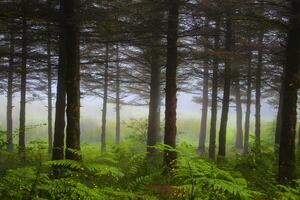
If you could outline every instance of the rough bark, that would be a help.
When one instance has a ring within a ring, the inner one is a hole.
[[[12,102],[13,98],[13,82],[14,66],[14,62],[15,44],[15,40],[14,35],[12,32],[10,35],[10,47],[9,52],[10,50],[9,57],[8,75],[7,78],[7,151],[9,152],[13,152],[13,120],[12,116],[13,106]]]
[[[161,68],[159,63],[159,59],[160,55],[159,54],[160,50],[155,46],[159,46],[158,42],[154,42],[155,47],[150,47],[151,61],[150,65],[151,69],[150,95],[149,110],[148,122],[147,139],[147,148],[148,156],[153,156],[155,152],[155,148],[151,147],[157,144],[158,138],[160,134],[160,105],[161,101],[160,96],[160,88]]]
[[[239,76],[235,81],[235,88],[236,106],[236,126],[237,130],[236,135],[236,143],[235,145],[236,149],[241,150],[243,149],[243,136],[242,119],[242,105],[241,98],[240,83]]]
[[[211,112],[210,131],[209,150],[209,157],[211,160],[215,160],[216,138],[216,134],[217,116],[217,111],[218,103],[217,105],[218,93],[218,68],[219,62],[217,58],[214,58],[213,68],[212,87]],[[217,19],[216,22],[216,32],[217,32],[214,38],[214,45],[215,51],[219,50],[219,43],[220,41],[219,34],[218,34],[220,30],[220,19]]]
[[[80,150],[80,67],[79,60],[80,62],[79,53],[79,24],[78,20],[79,8],[79,0],[65,0],[64,14],[66,22],[65,43],[67,51],[66,52],[66,72],[67,76],[65,76],[66,82],[67,106],[66,113],[67,117],[66,140],[66,159],[79,160],[80,156],[78,152],[76,152]]]
[[[115,143],[118,144],[120,143],[121,139],[121,131],[120,112],[120,71],[119,54],[119,47],[117,44],[117,48],[116,71],[116,134]]]
[[[222,106],[221,122],[219,134],[219,150],[218,155],[221,156],[225,156],[226,152],[226,133],[228,117],[229,108],[231,79],[231,63],[230,58],[226,58],[225,62],[224,81],[223,95]],[[232,31],[232,24],[231,20],[227,18],[226,21],[226,42],[225,47],[226,51],[231,52],[232,50],[233,41],[232,36],[233,36]]]
[[[106,123],[107,109],[108,91],[108,69],[109,65],[108,61],[109,57],[108,50],[109,52],[109,45],[107,42],[105,45],[105,63],[104,80],[103,98],[102,115],[102,120],[101,137],[101,152],[105,152],[106,148]]]
[[[284,68],[284,74],[282,86],[283,88],[282,110],[285,112],[281,112],[282,126],[280,138],[279,156],[279,160],[278,181],[282,184],[287,184],[292,182],[296,177],[296,170],[295,147],[295,140],[297,108],[297,94],[299,87],[300,58],[299,52],[300,50],[300,1],[296,0],[291,0],[291,12],[289,22],[289,29],[287,39],[286,60],[286,64]]]
[[[28,27],[27,22],[25,17],[25,10],[26,2],[22,1],[24,12],[23,10],[24,14],[22,21],[22,50],[21,57],[22,55],[21,74],[21,90],[20,111],[20,115],[19,134],[19,153],[21,153],[25,151],[25,127],[26,107],[26,88],[27,70],[27,66],[26,68],[27,62],[27,31]]]
[[[247,98],[246,107],[245,124],[245,128],[244,145],[244,154],[246,155],[248,154],[249,146],[249,139],[250,123],[251,105],[251,99],[252,87],[251,89],[252,81],[252,69],[251,71],[252,65],[252,54],[253,53],[249,52],[249,57],[247,75]]]
[[[258,52],[258,61],[256,70],[256,74],[255,95],[255,137],[255,142],[256,150],[259,150],[260,148],[261,127],[261,79],[262,73],[263,57],[263,53],[261,48]],[[263,34],[261,33],[259,37],[259,45],[261,46],[263,43]]]
[[[205,62],[204,71],[203,85],[202,98],[202,112],[200,128],[200,135],[199,139],[198,152],[199,154],[203,154],[205,151],[205,145],[206,137],[207,125],[208,107],[208,86],[209,82],[208,77],[208,63],[207,61]]]
[[[166,75],[166,85],[165,120],[165,129],[164,144],[170,146],[174,148],[176,147],[176,134],[177,130],[176,125],[176,119],[177,97],[176,98],[177,90],[177,82],[176,84],[177,67],[178,63],[177,62],[178,55],[177,48],[178,30],[179,6],[179,0],[168,0],[168,7],[169,11],[168,16],[167,44],[167,52]],[[176,152],[166,149],[164,153],[164,162],[167,172],[174,166],[176,158],[177,157]]]

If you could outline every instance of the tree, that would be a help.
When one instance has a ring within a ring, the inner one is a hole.
[[[177,97],[176,98],[177,90],[176,76],[177,72],[177,46],[178,32],[179,4],[179,0],[168,0],[168,20],[167,43],[167,52],[166,75],[166,100],[165,105],[166,103],[165,110],[165,129],[164,144],[174,148],[176,147],[176,119]],[[172,167],[176,158],[176,152],[166,149],[164,153],[164,159],[165,167],[168,169]]]
[[[300,57],[299,53],[300,49],[300,1],[298,0],[289,0],[290,7],[289,26],[287,38],[286,60],[286,64],[284,68],[283,80],[282,85],[283,89],[282,90],[283,94],[282,97],[282,110],[281,115],[282,125],[280,137],[279,160],[278,181],[283,184],[287,184],[292,182],[295,178],[296,174],[295,151],[295,138],[296,120],[297,96],[297,92],[299,88],[299,79],[298,74],[300,70]]]

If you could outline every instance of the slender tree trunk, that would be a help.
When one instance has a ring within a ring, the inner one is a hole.
[[[236,149],[241,150],[243,149],[243,136],[242,119],[242,104],[241,99],[240,82],[239,77],[236,80],[235,86],[236,104],[236,125],[237,129],[236,138],[236,143],[235,145]],[[239,72],[238,75],[239,76]]]
[[[167,43],[167,53],[166,76],[166,92],[165,123],[165,129],[164,144],[170,146],[174,148],[176,147],[176,134],[177,130],[176,125],[176,120],[177,98],[176,96],[177,92],[177,83],[176,79],[177,71],[177,61],[178,57],[177,46],[178,32],[179,4],[179,0],[169,0],[168,3],[169,14],[168,15],[168,20]],[[168,170],[173,167],[176,159],[176,152],[165,149],[164,156],[164,163],[166,168],[166,172],[170,172]]]
[[[58,76],[57,84],[55,116],[54,133],[54,137],[52,153],[52,160],[60,160],[64,159],[64,145],[65,119],[66,97],[66,85],[65,81],[66,67],[67,60],[66,59],[66,53],[67,49],[65,44],[66,36],[66,32],[65,27],[66,29],[64,18],[64,10],[65,4],[64,0],[60,0],[60,17],[59,32],[60,30],[59,37],[59,60],[58,73],[57,78]],[[54,175],[57,175],[57,173],[54,169]]]
[[[256,84],[255,89],[256,93],[255,100],[256,101],[255,106],[256,113],[255,114],[255,140],[256,150],[259,150],[260,148],[261,127],[261,77],[262,71],[263,57],[263,53],[261,48],[258,52],[258,62],[256,72]],[[259,45],[261,46],[263,43],[263,35],[261,32],[261,35],[259,37]]]
[[[67,51],[66,56],[67,61],[66,64],[66,72],[67,76],[65,76],[66,82],[67,106],[66,113],[67,117],[66,140],[66,159],[79,160],[81,157],[78,152],[73,152],[80,150],[80,77],[79,38],[79,23],[77,19],[79,12],[79,0],[65,0],[65,9],[66,31],[65,41]]]
[[[286,61],[286,65],[284,71],[283,89],[282,110],[285,112],[281,112],[282,126],[280,138],[279,156],[279,160],[278,181],[282,184],[287,184],[292,182],[296,177],[296,170],[295,147],[295,138],[296,122],[297,110],[296,112],[297,104],[297,94],[299,87],[299,81],[300,61],[300,57],[299,53],[300,49],[300,6],[300,1],[296,0],[291,0],[291,7],[290,24],[287,38]]]
[[[244,154],[247,155],[249,150],[249,137],[250,123],[251,105],[251,96],[252,90],[251,86],[252,80],[252,70],[251,72],[252,64],[252,54],[250,50],[249,55],[249,59],[247,75],[247,96],[246,109],[245,124],[245,128],[244,145]]]
[[[217,115],[217,109],[218,105],[217,101],[218,97],[218,68],[219,62],[217,58],[214,59],[213,68],[212,88],[211,111],[210,131],[209,150],[209,157],[211,160],[215,160],[216,139],[216,135]],[[216,22],[216,32],[217,32],[214,38],[214,45],[215,51],[219,50],[219,39],[220,41],[219,35],[220,23],[220,19],[217,19]]]
[[[155,152],[155,148],[152,148],[152,146],[156,145],[159,136],[160,128],[160,87],[161,69],[159,63],[159,59],[160,55],[159,54],[160,50],[156,47],[151,47],[150,53],[151,53],[151,73],[150,94],[149,112],[148,121],[147,142],[147,148],[148,156],[153,156]],[[154,44],[158,45],[157,42],[152,43]]]
[[[219,134],[219,150],[218,155],[221,156],[225,156],[226,152],[226,133],[228,117],[230,96],[231,76],[231,62],[229,58],[226,58],[225,63],[225,70],[224,79],[225,77],[224,83],[223,96],[222,107],[221,122]],[[226,47],[226,51],[230,52],[232,51],[233,39],[232,28],[232,24],[231,20],[227,18],[226,21]]]
[[[14,35],[12,32],[10,35],[10,51],[9,64],[7,82],[7,151],[9,152],[13,152],[13,122],[12,115],[13,107],[12,103],[13,95],[13,82],[14,66],[14,62],[15,44],[15,40]]]
[[[118,144],[119,144],[121,140],[120,121],[120,72],[119,55],[119,47],[117,43],[117,53],[116,74],[116,136],[115,143]]]
[[[206,138],[207,124],[208,106],[208,86],[209,82],[208,77],[208,63],[206,60],[204,67],[204,73],[203,84],[202,103],[202,112],[200,130],[200,135],[199,139],[198,152],[199,154],[203,154],[205,151],[205,144]]]
[[[102,116],[102,121],[101,138],[101,152],[105,152],[106,148],[106,123],[107,107],[108,89],[108,74],[109,60],[108,62],[109,57],[108,52],[109,54],[109,44],[107,43],[105,43],[105,63],[104,80],[104,88],[103,99]]]
[[[48,101],[48,152],[50,156],[52,153],[52,147],[53,143],[52,138],[53,133],[52,128],[52,75],[51,56],[51,36],[49,28],[49,23],[48,26],[48,30],[47,49],[47,64],[48,68],[47,69],[48,87],[47,91]]]
[[[282,105],[283,95],[282,97],[283,93],[283,86],[281,86],[279,98],[278,110],[277,115],[276,122],[275,139],[275,152],[278,152],[278,148],[280,143],[280,137],[281,129],[282,123],[281,125],[282,120],[281,119]]]
[[[300,128],[299,126],[298,133],[298,146],[297,146],[299,150],[300,148]]]
[[[25,110],[26,102],[26,92],[27,66],[26,68],[27,62],[27,31],[28,27],[27,26],[27,22],[24,16],[23,15],[22,24],[22,53],[21,77],[21,91],[20,110],[20,115],[19,134],[19,153],[23,153],[25,150],[25,126],[26,108]],[[24,12],[25,14],[25,7],[26,2],[22,1]]]

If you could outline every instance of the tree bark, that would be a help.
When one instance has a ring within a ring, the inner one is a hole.
[[[79,38],[79,23],[77,19],[79,12],[79,0],[65,0],[65,4],[64,11],[66,23],[66,28],[65,43],[67,51],[66,52],[66,72],[67,76],[65,76],[66,82],[67,106],[66,113],[67,117],[66,140],[66,159],[78,160],[82,159],[78,152],[75,152],[80,150],[80,77]]]
[[[108,74],[109,60],[108,62],[109,56],[109,44],[107,43],[105,43],[105,63],[104,80],[103,99],[102,116],[102,120],[101,137],[101,152],[105,152],[106,148],[106,123],[107,107],[108,89]]]
[[[199,139],[198,152],[199,154],[203,154],[205,151],[205,144],[206,138],[207,124],[208,106],[208,86],[209,82],[208,78],[209,74],[208,67],[208,62],[206,61],[204,65],[204,73],[203,84],[202,103],[202,112],[200,128],[200,135]]]
[[[25,16],[26,10],[25,5],[26,7],[26,1],[22,1],[23,11],[24,13],[22,21],[22,50],[21,57],[22,55],[21,74],[21,91],[20,110],[20,115],[19,134],[19,153],[23,153],[25,150],[25,126],[26,108],[26,88],[27,70],[27,66],[26,68],[27,62],[27,31],[28,27],[27,22]]]
[[[280,138],[279,157],[279,162],[278,179],[279,183],[284,184],[288,184],[293,182],[296,177],[296,170],[295,147],[295,136],[296,122],[297,110],[296,112],[297,104],[297,94],[299,87],[300,58],[299,52],[300,50],[300,1],[296,0],[290,0],[291,8],[291,12],[289,22],[289,29],[287,39],[286,60],[286,64],[284,68],[284,76],[282,85],[283,89],[282,110],[285,112],[281,112],[282,126]]]
[[[10,50],[9,59],[8,73],[7,82],[7,151],[9,152],[13,152],[13,120],[12,115],[13,107],[12,103],[13,97],[13,80],[14,68],[14,64],[15,44],[15,37],[13,33],[11,33],[10,36],[10,47],[9,52]]]
[[[219,150],[218,155],[221,156],[225,156],[226,152],[226,133],[228,117],[230,96],[231,76],[231,63],[230,58],[226,58],[225,63],[224,85],[223,94],[222,107],[221,122],[219,134]],[[227,52],[231,52],[232,51],[233,39],[232,28],[232,24],[231,20],[227,18],[226,21],[226,41],[225,48]]]
[[[177,65],[178,65],[177,61],[178,57],[177,46],[178,32],[179,4],[179,0],[168,0],[168,7],[169,11],[168,16],[167,46],[167,52],[166,75],[166,84],[165,121],[165,129],[164,144],[174,148],[176,147],[176,131],[177,133],[176,122],[177,96],[177,83],[176,79],[177,71]],[[169,172],[169,169],[173,167],[177,156],[175,151],[171,151],[165,148],[164,155],[164,163],[166,168],[166,172]]]
[[[151,73],[150,94],[149,112],[148,121],[147,142],[147,148],[148,156],[153,156],[155,152],[155,148],[151,147],[155,145],[159,139],[158,138],[160,134],[160,105],[161,101],[160,96],[160,86],[161,72],[161,68],[159,62],[160,54],[159,56],[160,51],[158,42],[153,42],[154,46],[150,47],[151,61],[150,65],[151,69]]]
[[[120,129],[121,125],[120,120],[120,71],[119,54],[119,46],[117,43],[117,57],[116,62],[117,60],[116,67],[116,134],[115,143],[118,144],[120,143],[121,139],[121,133]]]
[[[216,133],[217,117],[218,101],[217,103],[218,95],[218,68],[219,62],[217,58],[214,58],[213,69],[212,88],[211,110],[210,132],[209,149],[209,157],[211,160],[215,160],[216,138]],[[216,19],[216,34],[214,38],[214,47],[215,51],[219,50],[220,36],[219,37],[220,27],[220,19]]]
[[[279,98],[278,110],[277,115],[276,122],[275,139],[275,152],[278,152],[278,148],[280,143],[280,136],[282,124],[280,123],[282,123],[281,116],[282,109],[283,91],[282,92],[283,88],[282,86],[281,86]]]
[[[249,55],[248,67],[247,76],[247,96],[246,109],[245,124],[245,128],[244,145],[244,154],[247,155],[249,150],[249,137],[250,123],[251,105],[251,99],[252,87],[251,89],[252,81],[252,69],[251,71],[252,65],[252,53],[250,50]]]
[[[235,145],[236,149],[241,150],[243,149],[243,136],[242,119],[242,104],[241,99],[240,82],[239,78],[238,76],[235,82],[235,87],[236,105],[236,125],[237,129],[236,136],[236,143]],[[239,77],[239,73],[238,71],[238,75]]]
[[[256,150],[258,150],[259,152],[260,146],[261,128],[261,79],[263,60],[263,53],[261,48],[258,52],[258,62],[256,70],[256,78],[255,95],[256,93],[255,100],[255,111],[256,109],[255,118],[255,142]],[[259,37],[259,45],[261,46],[263,43],[263,33],[261,33]]]
[[[52,76],[51,51],[51,35],[49,27],[49,23],[48,25],[48,29],[47,48],[47,73],[48,85],[47,89],[48,103],[48,154],[51,155],[52,153],[52,146],[53,141],[52,136],[53,138],[52,123]]]

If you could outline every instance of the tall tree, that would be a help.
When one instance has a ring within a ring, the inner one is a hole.
[[[120,104],[120,77],[121,79],[120,75],[121,71],[120,66],[119,47],[119,44],[117,44],[116,47],[116,82],[116,132],[115,143],[118,144],[120,143],[121,139],[121,129],[120,112],[121,109]]]
[[[168,145],[174,148],[176,147],[176,131],[177,133],[176,122],[177,96],[177,67],[178,63],[177,61],[178,57],[177,46],[178,33],[179,13],[179,0],[168,0],[168,19],[167,42],[167,52],[166,75],[166,84],[165,115],[165,129],[164,144]],[[166,149],[164,153],[164,159],[165,167],[168,169],[172,167],[176,158],[176,152]]]
[[[53,135],[52,126],[52,72],[51,53],[51,35],[49,25],[48,23],[47,38],[47,80],[48,78],[47,84],[48,82],[47,87],[48,106],[48,152],[50,156],[52,152],[53,138],[52,140]]]
[[[79,21],[79,16],[80,0],[64,0],[64,7],[65,29],[65,33],[66,57],[66,72],[67,76],[65,76],[66,83],[67,105],[66,113],[67,117],[66,140],[66,158],[76,160],[80,159],[79,153],[74,151],[80,150],[80,69],[79,46],[79,32],[80,28]]]
[[[281,115],[282,125],[280,139],[279,156],[279,160],[278,181],[283,184],[289,183],[295,179],[296,175],[295,148],[295,138],[296,122],[297,110],[296,112],[297,104],[297,92],[299,88],[299,76],[298,76],[300,69],[300,53],[299,55],[300,47],[300,0],[290,0],[290,9],[289,26],[287,40],[286,59],[286,63],[284,69],[283,80],[282,85],[283,89],[282,102],[282,110]]]
[[[235,80],[235,92],[236,114],[236,125],[237,129],[236,134],[236,141],[235,145],[236,149],[243,149],[243,136],[242,119],[242,109],[241,94],[240,77],[240,71],[238,67],[237,72],[237,76]]]

